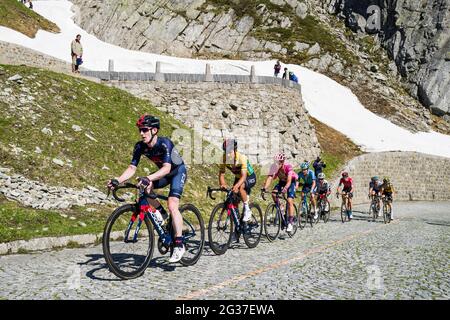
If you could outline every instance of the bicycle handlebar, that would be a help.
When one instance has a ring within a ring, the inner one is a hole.
[[[286,200],[286,196],[285,193],[283,193],[277,190],[276,191],[272,190],[273,191],[267,191],[261,190],[261,196],[265,202],[266,200],[265,196],[266,192],[268,195],[268,193],[275,194],[277,198],[280,198],[280,194],[284,195],[283,196],[282,198],[285,200]]]
[[[230,189],[216,188],[212,188],[209,186],[208,185],[207,192],[207,197],[209,197],[213,200],[215,200],[217,199],[212,196],[213,191],[214,192],[224,192],[228,193],[232,190]]]
[[[127,182],[122,185],[115,186],[112,190],[112,194],[115,200],[119,201],[120,202],[125,202],[126,200],[117,196],[117,191],[121,189],[125,189],[129,188],[134,189],[138,189],[142,191],[146,188],[142,185],[139,187],[135,184]],[[154,193],[150,193],[152,194],[147,194],[148,197],[152,199],[159,199],[167,201],[169,199],[166,196]],[[111,189],[108,188],[108,193],[107,195],[109,196]]]

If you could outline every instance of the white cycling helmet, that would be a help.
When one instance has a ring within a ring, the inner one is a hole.
[[[323,173],[319,173],[318,175],[318,179],[325,179],[325,174]]]

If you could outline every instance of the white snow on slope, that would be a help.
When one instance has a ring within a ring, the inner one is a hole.
[[[108,70],[108,59],[113,59],[115,71],[141,71],[154,72],[156,61],[161,61],[161,72],[194,73],[204,73],[206,63],[210,63],[212,72],[218,74],[234,74],[249,75],[251,65],[255,65],[257,75],[272,76],[274,61],[256,62],[252,61],[218,60],[211,61],[194,59],[186,59],[127,50],[101,41],[83,30],[73,22],[72,17],[75,14],[71,11],[72,3],[65,0],[58,1],[34,1],[34,7],[35,11],[58,25],[61,31],[58,35],[43,31],[39,31],[33,40],[22,34],[8,28],[0,27],[0,40],[21,45],[57,58],[70,62],[70,42],[74,39],[76,34],[81,34],[82,38],[84,67],[93,70]],[[450,136],[434,132],[423,132],[414,134],[374,114],[365,108],[351,91],[328,77],[297,65],[285,65],[299,77],[299,81],[302,86],[302,93],[306,108],[318,120],[343,133],[366,151],[370,152],[387,151],[414,151],[441,156],[450,157]]]

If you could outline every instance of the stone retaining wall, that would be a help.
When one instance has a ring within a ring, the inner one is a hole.
[[[306,159],[314,159],[320,152],[320,147],[313,126],[309,121],[308,112],[304,107],[300,90],[295,90],[276,84],[205,82],[172,82],[142,81],[108,81],[104,83],[127,91],[138,97],[150,100],[153,105],[194,129],[197,134],[201,132],[203,138],[218,146],[222,144],[223,137],[233,136],[237,138],[240,145],[240,149],[248,155],[252,163],[262,164],[271,159],[274,153],[283,150],[287,152],[287,157],[297,162]]]
[[[365,154],[355,158],[348,163],[344,170],[348,171],[354,182],[354,203],[369,203],[368,194],[368,185],[371,177],[377,175],[382,179],[385,176],[390,177],[393,185],[397,192],[394,196],[394,200],[400,201],[417,200],[450,200],[450,158],[434,156],[415,152],[382,152]],[[340,206],[340,201],[338,201],[334,195],[339,179],[334,179],[333,184],[332,205]]]

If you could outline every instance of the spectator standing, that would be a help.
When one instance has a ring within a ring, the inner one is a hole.
[[[79,33],[73,41],[72,41],[71,45],[72,65],[72,72],[77,73],[79,73],[79,64],[77,60],[78,58],[82,58],[83,52],[83,48],[80,41],[81,40],[81,36]]]
[[[327,167],[326,166],[326,165],[319,156],[318,156],[315,161],[314,160],[313,166],[315,173],[315,174],[317,178],[318,174],[323,172],[323,168]]]
[[[284,71],[283,75],[282,78],[283,79],[288,79],[288,70],[285,66]]]
[[[33,5],[32,0],[27,1],[29,2],[29,9],[33,10]]]
[[[277,61],[274,67],[274,76],[277,77],[278,77],[279,74],[281,70],[281,66],[280,61]]]

